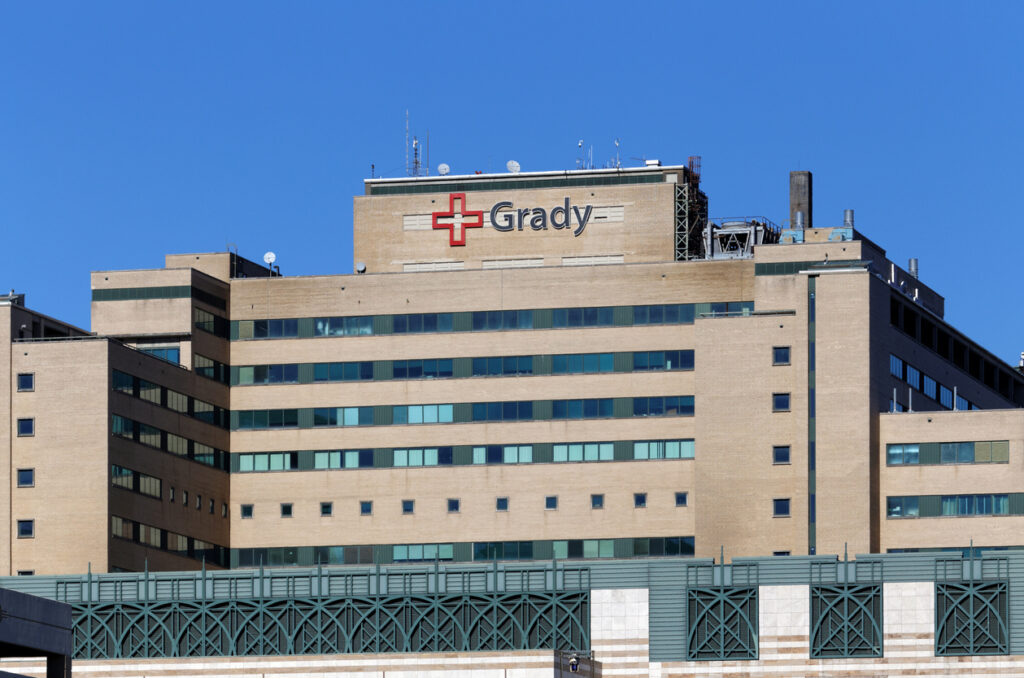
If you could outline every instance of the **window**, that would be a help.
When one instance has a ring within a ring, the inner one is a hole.
[[[182,504],[187,507],[188,503],[188,491],[184,490],[182,490]]]
[[[894,355],[890,355],[890,373],[892,376],[902,380],[904,376],[902,359]]]
[[[790,410],[790,393],[773,393],[772,400],[772,407],[774,412],[782,412]]]
[[[373,501],[360,501],[360,515],[367,516],[372,514]]]
[[[686,507],[688,504],[688,492],[675,492],[675,507]]]
[[[790,517],[790,499],[786,498],[784,499],[773,499],[773,517]]]
[[[790,464],[790,446],[786,445],[787,446],[773,446],[772,451],[773,464]]]
[[[245,519],[249,519],[253,518],[254,510],[254,504],[242,504],[240,508],[241,512],[241,518]]]
[[[222,503],[222,517],[227,519],[228,515],[228,511],[229,511],[227,503]]]
[[[17,576],[31,576],[35,575],[34,570],[18,570],[17,572]]]
[[[591,494],[591,509],[604,509],[604,494]]]
[[[202,506],[202,499],[201,495],[197,494],[196,496],[196,500],[195,505],[196,510],[201,510]]]
[[[23,418],[17,420],[17,436],[34,436],[34,418]]]
[[[34,373],[19,373],[17,376],[17,392],[34,391]]]
[[[333,514],[333,502],[320,502],[320,517],[331,517]]]
[[[293,517],[293,503],[280,503],[280,513],[282,518],[289,518]]]
[[[209,501],[208,511],[210,515],[214,515],[215,513],[215,500],[211,498]]]
[[[175,488],[172,486],[169,487],[168,501],[172,503],[174,502],[175,498]]]
[[[509,497],[497,497],[496,499],[495,510],[501,512],[507,512],[509,509]]]
[[[773,551],[773,556],[777,557],[781,557],[790,556],[792,552],[788,551]]]
[[[407,515],[413,514],[414,512],[415,501],[410,499],[404,499],[401,503],[402,514]]]
[[[34,487],[34,469],[17,469],[17,487]]]
[[[17,520],[17,534],[18,538],[34,538],[34,520]]]
[[[772,348],[773,365],[790,365],[790,346],[777,346]]]
[[[634,508],[646,508],[647,504],[647,493],[634,493]]]
[[[545,510],[556,510],[558,507],[558,496],[545,496]]]
[[[460,500],[456,498],[449,498],[447,501],[447,507],[448,513],[460,513]]]

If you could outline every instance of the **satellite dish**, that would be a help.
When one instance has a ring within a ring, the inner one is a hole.
[[[507,170],[511,173],[519,173],[521,168],[519,163],[515,160],[511,160],[506,163]]]
[[[361,274],[365,273],[366,269],[366,265],[362,262],[358,262],[356,265],[356,272],[360,274]]]
[[[450,166],[445,163],[441,163],[437,169],[439,175],[444,176],[450,174]]]
[[[276,255],[273,251],[269,251],[264,254],[263,260],[268,266],[273,264],[276,260]]]

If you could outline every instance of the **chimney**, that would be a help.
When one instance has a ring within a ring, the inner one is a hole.
[[[797,213],[803,212],[802,228],[813,228],[812,175],[811,171],[790,171],[790,223],[792,228],[800,228],[797,224]]]
[[[845,209],[844,212],[844,228],[854,228],[854,209]]]
[[[908,271],[911,276],[915,279],[919,279],[919,265],[918,258],[909,258],[909,264]]]

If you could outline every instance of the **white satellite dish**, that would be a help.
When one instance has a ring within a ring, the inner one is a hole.
[[[269,251],[264,254],[263,260],[268,266],[273,264],[276,260],[276,255],[273,251]]]
[[[438,174],[442,176],[448,175],[450,172],[450,166],[445,163],[440,163],[437,168]]]
[[[507,170],[511,173],[519,173],[521,168],[519,163],[515,160],[511,160],[506,163]]]

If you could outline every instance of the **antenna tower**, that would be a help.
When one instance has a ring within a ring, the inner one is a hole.
[[[419,141],[417,136],[412,136],[412,157],[410,162],[409,143],[409,113],[406,109],[405,131],[406,149],[406,175],[415,177],[424,176],[429,176],[429,132],[428,130],[426,143],[425,162],[421,157],[421,151],[422,145]]]

